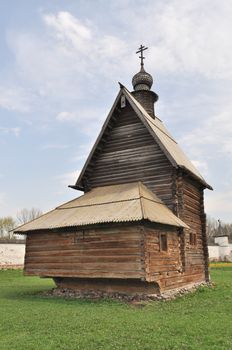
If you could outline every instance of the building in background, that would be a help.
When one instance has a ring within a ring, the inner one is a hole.
[[[232,262],[232,243],[229,241],[229,237],[226,235],[220,235],[222,236],[217,236],[213,237],[214,241],[214,242],[209,243],[208,247],[209,255],[209,260],[212,261],[223,261]]]

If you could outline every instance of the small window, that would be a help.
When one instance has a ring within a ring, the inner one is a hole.
[[[192,246],[196,246],[197,242],[196,235],[196,233],[190,232],[190,245]]]
[[[167,234],[160,234],[160,251],[167,251],[168,247],[167,242]]]
[[[121,108],[127,107],[126,106],[126,99],[125,95],[122,95],[121,98]]]

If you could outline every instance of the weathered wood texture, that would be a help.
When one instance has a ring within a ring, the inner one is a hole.
[[[96,187],[101,186],[131,182],[136,181],[141,181],[157,195],[163,200],[165,204],[173,208],[173,202],[172,179],[174,170],[172,166],[165,155],[149,132],[136,115],[132,108],[127,103],[127,107],[119,111],[119,114],[112,119],[98,148],[94,155],[90,164],[87,169],[86,176],[83,182],[85,183],[85,190]]]
[[[178,211],[179,216],[190,228],[190,230],[185,230],[184,237],[185,235],[185,247],[184,254],[185,264],[184,269],[186,274],[205,273],[205,279],[208,280],[208,255],[207,240],[205,232],[206,227],[205,218],[203,197],[204,195],[202,186],[198,183],[180,172],[177,183]],[[191,245],[190,238],[190,233],[196,236],[196,243]]]
[[[150,91],[143,90],[139,90],[137,91],[133,91],[132,94],[136,99],[144,108],[153,119],[154,117],[154,103],[156,100],[158,96],[152,92]]]
[[[107,185],[141,181],[150,189],[178,216],[190,227],[190,231],[171,228],[164,225],[119,225],[109,224],[108,227],[82,230],[74,232],[55,232],[32,233],[27,236],[25,263],[25,274],[54,277],[58,285],[68,285],[78,288],[99,288],[99,285],[106,290],[110,290],[111,284],[114,291],[123,291],[127,282],[127,291],[146,287],[147,283],[151,283],[153,288],[157,282],[162,290],[176,288],[194,282],[200,282],[208,279],[208,255],[205,228],[205,219],[203,193],[203,188],[201,184],[187,176],[183,170],[174,168],[158,145],[127,102],[127,107],[121,109],[117,108],[86,170],[82,185],[86,192],[90,189]],[[168,241],[168,250],[163,252],[160,248],[160,233],[166,233]],[[194,238],[194,244],[190,242],[190,233]],[[137,284],[139,280],[143,282],[143,286]],[[108,279],[118,279],[117,283]],[[105,284],[100,280],[104,278]]]
[[[127,227],[123,226],[115,228],[106,228],[72,232],[66,233],[47,233],[31,234],[27,236],[25,263],[25,274],[30,275],[57,277],[67,276],[71,277],[110,278],[143,278],[144,274],[144,260],[143,251],[141,248],[143,244],[142,237],[139,226]]]
[[[181,256],[181,234],[177,230],[163,229],[145,228],[145,263],[146,281],[152,282],[154,281],[159,284],[161,291],[176,288],[195,282],[200,282],[204,281],[204,269],[194,262],[192,263],[192,267],[188,269],[185,269]],[[167,234],[168,247],[166,251],[162,251],[160,247],[160,235],[163,233]]]

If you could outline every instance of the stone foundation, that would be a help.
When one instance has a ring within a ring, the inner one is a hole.
[[[127,294],[129,293],[115,292],[104,292],[96,289],[94,290],[85,290],[83,287],[83,290],[77,290],[65,288],[55,288],[49,291],[42,293],[42,296],[49,297],[59,297],[77,299],[83,299],[96,300],[104,298],[108,298],[128,302],[135,304],[145,301],[145,302],[156,301],[167,301],[172,300],[176,298],[190,293],[195,292],[201,287],[210,287],[213,285],[210,283],[203,282],[191,284],[185,287],[175,289],[161,293],[156,294],[156,293],[152,294],[144,293],[133,293]]]

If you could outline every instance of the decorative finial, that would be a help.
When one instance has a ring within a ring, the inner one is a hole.
[[[143,55],[143,52],[149,48],[147,47],[146,47],[141,44],[137,52],[136,53],[136,54],[141,53],[141,56],[138,57],[141,59],[141,68],[143,68],[144,64],[144,62],[143,62],[145,58]]]
[[[144,51],[148,49],[149,48],[142,45],[141,44],[136,54],[140,53],[141,54],[139,57],[141,60],[141,68],[139,73],[135,74],[132,80],[132,84],[134,88],[134,90],[150,90],[151,86],[152,86],[153,82],[152,76],[144,70],[144,62],[143,62],[145,58],[143,54]]]

